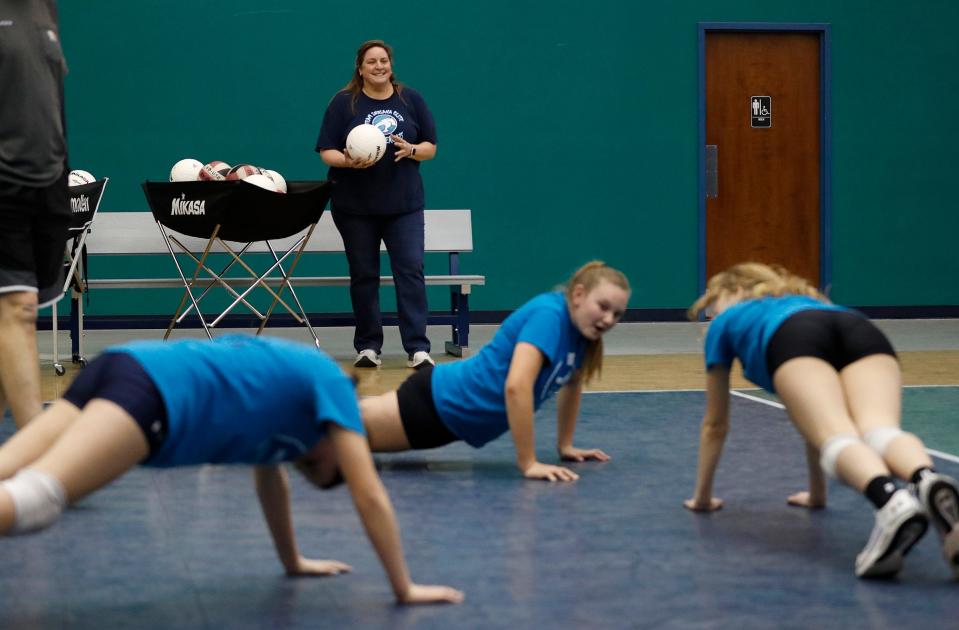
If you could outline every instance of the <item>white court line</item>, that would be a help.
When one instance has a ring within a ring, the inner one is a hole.
[[[735,396],[741,397],[752,401],[757,402],[780,409],[785,409],[783,404],[760,397],[747,394],[734,390],[730,390],[730,393]]]
[[[731,394],[745,399],[757,402],[780,409],[785,409],[784,405],[780,403],[740,392],[731,390]],[[955,463],[959,463],[959,457],[948,453],[928,448],[924,449],[931,455],[938,458]]]
[[[959,457],[951,454],[927,448],[926,450],[930,455],[955,463],[959,463]]]

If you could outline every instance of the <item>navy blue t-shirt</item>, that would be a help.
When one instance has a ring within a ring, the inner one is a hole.
[[[357,125],[367,123],[377,127],[386,135],[387,146],[384,156],[369,168],[361,169],[330,167],[327,178],[333,182],[331,204],[332,210],[353,214],[401,214],[425,209],[424,189],[417,160],[409,158],[394,162],[396,149],[390,136],[394,134],[413,144],[426,141],[436,144],[436,132],[433,117],[421,95],[411,88],[405,87],[385,100],[373,99],[361,92],[354,103],[352,93],[339,91],[333,98],[327,108],[315,148],[317,152],[327,149],[344,150],[349,132]]]

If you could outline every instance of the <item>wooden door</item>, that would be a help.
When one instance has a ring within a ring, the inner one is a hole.
[[[716,174],[711,185],[707,184],[706,219],[706,278],[738,262],[755,261],[780,264],[818,285],[820,279],[821,192],[820,171],[821,149],[820,52],[819,33],[806,32],[706,32],[705,49],[706,145],[715,147]]]

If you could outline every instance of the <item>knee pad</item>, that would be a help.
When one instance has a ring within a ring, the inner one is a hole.
[[[823,444],[820,450],[820,464],[824,472],[830,477],[835,478],[837,475],[837,460],[841,452],[847,447],[855,444],[862,443],[860,439],[851,435],[842,434],[831,437]]]
[[[863,441],[873,450],[881,456],[883,456],[890,443],[904,433],[897,427],[880,427],[870,431],[863,436]]]
[[[29,533],[48,527],[58,519],[66,505],[66,493],[61,483],[51,475],[32,469],[26,468],[21,470],[12,478],[2,482],[2,486],[11,496],[15,509],[15,521],[7,533],[11,535]]]

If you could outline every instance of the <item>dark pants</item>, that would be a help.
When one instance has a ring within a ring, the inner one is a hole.
[[[400,334],[405,352],[410,355],[418,351],[430,351],[430,343],[426,335],[427,302],[424,275],[424,214],[422,210],[398,215],[358,215],[333,211],[333,220],[343,240],[350,270],[350,294],[356,325],[353,344],[356,350],[372,349],[379,353],[382,348],[383,336],[379,296],[380,259],[380,241],[386,244],[395,285]]]

